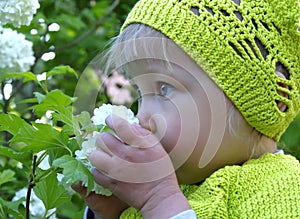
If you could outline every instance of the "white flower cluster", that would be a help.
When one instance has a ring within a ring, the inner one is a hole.
[[[139,123],[138,118],[134,117],[134,113],[129,109],[128,109],[124,106],[119,106],[108,104],[104,104],[98,108],[97,107],[94,111],[94,115],[92,118],[93,123],[96,125],[101,125],[106,126],[105,120],[109,115],[113,114],[125,119],[126,120],[130,123]],[[75,152],[76,158],[76,159],[80,160],[83,164],[91,170],[92,170],[93,166],[92,165],[89,161],[88,158],[89,156],[92,152],[93,151],[98,149],[96,145],[96,140],[100,133],[101,132],[94,132],[92,136],[82,143],[82,149]],[[93,190],[96,194],[100,194],[108,196],[112,195],[111,191],[95,183],[95,186]],[[82,181],[83,185],[87,186],[87,182],[83,182]]]
[[[34,63],[35,59],[33,55],[32,42],[26,40],[25,35],[17,32],[17,31],[7,28],[0,29],[0,61],[1,59],[0,66],[0,73],[5,72],[5,73],[16,72],[21,72],[28,71]]]
[[[94,115],[92,118],[93,123],[96,125],[106,125],[105,120],[109,115],[113,114],[118,116],[128,121],[130,124],[135,123],[139,123],[138,119],[134,117],[134,113],[129,109],[122,105],[119,106],[115,105],[107,104],[103,104],[101,107],[94,109]]]
[[[31,23],[33,16],[36,12],[37,10],[40,6],[38,0],[0,0],[0,25],[2,26],[8,23],[12,23],[15,27],[19,27],[22,25],[28,25]]]
[[[39,218],[43,217],[45,213],[45,208],[43,202],[38,198],[34,192],[33,190],[31,194],[30,205],[30,211],[31,215],[36,217]],[[24,188],[16,192],[15,196],[13,197],[12,201],[16,201],[24,197],[26,198],[27,192],[27,188]],[[50,219],[55,219],[57,218],[55,214],[52,215],[51,214],[56,210],[55,208],[50,210],[47,213],[47,215],[51,215],[49,218]],[[22,204],[23,204],[25,208],[25,200]]]

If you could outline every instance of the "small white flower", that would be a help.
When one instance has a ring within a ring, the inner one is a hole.
[[[96,140],[98,137],[100,133],[98,132],[94,132],[92,137],[88,138],[86,142],[85,140],[82,144],[81,150],[80,151],[78,150],[75,152],[76,158],[81,160],[86,159],[88,159],[89,156],[92,152],[93,151],[97,149],[96,144]]]
[[[27,72],[34,63],[35,59],[34,54],[32,48],[33,43],[25,39],[25,35],[9,28],[4,28],[0,30],[0,72],[4,72],[9,73],[14,72]]]
[[[82,146],[81,150],[79,150],[75,151],[76,159],[80,161],[91,171],[93,168],[93,166],[88,159],[89,156],[92,152],[93,151],[97,149],[96,144],[96,140],[100,133],[98,132],[94,132],[92,137],[88,138],[86,142],[85,140],[82,144]],[[93,190],[96,194],[100,194],[108,196],[112,195],[112,193],[107,189],[100,185],[96,183],[95,182]],[[88,184],[87,180],[83,180],[82,183],[83,186],[87,186]]]
[[[138,119],[135,116],[134,118],[134,113],[129,109],[122,105],[119,106],[115,105],[108,104],[104,104],[98,108],[94,109],[94,115],[92,118],[93,123],[96,125],[106,125],[105,120],[109,115],[113,114],[118,116],[126,120],[130,123],[139,123]]]
[[[27,26],[31,23],[33,16],[37,11],[37,10],[40,6],[38,0],[0,0],[0,25],[4,25],[8,23],[12,23],[15,27],[19,27],[22,25],[27,25]]]

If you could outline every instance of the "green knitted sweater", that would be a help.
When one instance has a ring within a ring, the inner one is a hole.
[[[255,218],[259,219],[272,218],[282,218],[287,219],[300,218],[300,163],[293,157],[288,155],[274,154],[266,154],[257,159],[250,160],[241,166],[228,166],[217,171],[204,181],[206,182],[199,186],[194,185],[190,186],[184,185],[180,187],[189,201],[191,207],[196,213],[198,218],[229,218],[250,219]],[[122,219],[131,218],[129,219],[141,218],[140,214],[135,209],[130,208],[121,215]]]

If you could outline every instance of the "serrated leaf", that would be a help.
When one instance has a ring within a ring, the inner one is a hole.
[[[69,155],[69,151],[67,151],[64,149],[49,149],[48,152],[49,157],[50,165],[52,165],[52,162],[60,157],[64,156],[65,155]],[[73,155],[76,150],[80,150],[79,144],[77,143],[76,139],[70,139],[68,145],[69,150],[72,151]]]
[[[84,181],[88,182],[87,189],[87,193],[91,192],[91,191],[94,187],[94,181],[93,176],[91,173],[84,164],[72,157],[68,155],[59,158],[53,161],[53,166],[55,166],[59,167],[63,169],[63,174],[66,179],[66,182],[69,184],[75,183],[76,184],[80,181]]]
[[[60,132],[50,125],[46,124],[33,123],[35,128],[28,129],[30,130],[23,128],[21,128],[17,134],[11,140],[11,144],[21,142],[25,145],[22,149],[22,151],[26,151],[31,150],[35,153],[52,148],[66,148],[68,143],[68,140],[67,136],[65,136]]]
[[[0,146],[0,154],[10,158],[18,161],[22,163],[26,166],[29,166],[32,162],[32,155],[33,157],[32,151],[28,151],[20,152],[15,151],[10,148],[2,146]]]
[[[63,186],[59,184],[55,172],[54,172],[48,176],[40,182],[38,182],[34,188],[34,191],[38,198],[41,199],[47,211],[53,208],[58,207],[62,204],[70,201],[70,197],[69,196],[66,192]]]
[[[34,81],[39,83],[38,79],[37,79],[36,75],[35,75],[31,72],[24,72],[20,73],[10,73],[4,74],[2,78],[5,79],[16,78],[18,79],[23,78],[23,82],[25,83],[29,81]]]
[[[74,75],[77,79],[77,75],[74,69],[69,66],[57,66],[53,68],[53,69],[46,73],[46,77],[47,79],[52,76],[56,75],[65,74],[69,74]]]
[[[79,129],[78,126],[75,121],[73,121],[72,107],[71,106],[67,107],[57,106],[54,110],[57,112],[52,113],[52,116],[54,124],[58,123],[56,122],[58,121],[63,122],[65,125],[63,131],[68,134],[71,135],[72,135]],[[78,134],[78,132],[74,134]]]
[[[40,104],[36,105],[30,108],[34,110],[36,115],[40,117],[46,113],[46,111],[50,110],[54,110],[58,107],[64,107],[68,106],[72,103],[74,102],[74,98],[64,94],[61,90],[54,90],[50,92],[43,98],[45,99],[39,99],[41,100]]]
[[[9,169],[7,169],[2,172],[0,172],[0,186],[5,183],[14,181],[15,180],[16,180],[15,176],[14,178],[15,172]]]
[[[24,129],[28,128],[29,129],[31,128],[30,124],[29,124],[24,120],[17,116],[13,114],[0,114],[0,131],[6,131],[12,134],[13,135],[17,134],[20,128],[24,128]]]

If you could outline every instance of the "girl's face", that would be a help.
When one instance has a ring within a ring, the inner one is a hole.
[[[178,47],[174,48],[177,53],[176,58],[181,57],[175,61],[168,62],[157,59],[144,59],[136,60],[127,64],[128,72],[132,79],[132,82],[139,92],[139,108],[137,116],[140,122],[143,127],[152,131],[157,137],[165,149],[169,154],[174,164],[179,182],[190,184],[200,182],[217,169],[231,163],[238,163],[246,160],[244,150],[237,150],[229,145],[228,142],[235,144],[228,133],[226,119],[229,102],[222,92],[193,60],[186,56]]]

